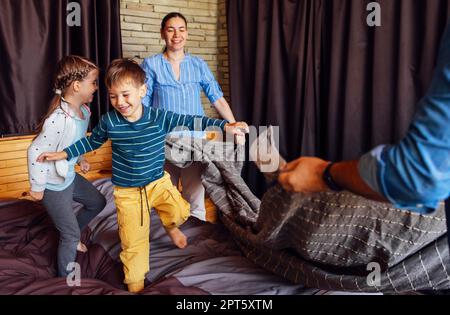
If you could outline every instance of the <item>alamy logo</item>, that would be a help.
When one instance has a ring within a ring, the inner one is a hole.
[[[66,282],[69,287],[72,287],[77,286],[77,287],[81,286],[81,268],[79,264],[75,262],[70,262],[67,266],[66,270],[70,272],[67,276],[66,278]]]
[[[371,11],[370,12],[367,17],[366,21],[368,26],[371,27],[377,26],[381,26],[381,7],[379,3],[375,2],[369,2],[367,6],[367,11]]]
[[[375,262],[372,262],[367,265],[367,271],[371,271],[368,275],[366,279],[367,285],[371,287],[374,287],[381,286],[381,268],[379,263]]]
[[[79,3],[75,2],[71,2],[67,4],[66,11],[68,12],[66,20],[67,25],[70,27],[77,26],[81,26],[81,7]]]

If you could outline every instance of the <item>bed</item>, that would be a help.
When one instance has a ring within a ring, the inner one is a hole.
[[[188,237],[189,246],[184,249],[176,248],[165,233],[154,210],[151,215],[150,244],[150,269],[143,294],[206,295],[252,295],[271,294],[275,295],[350,294],[404,294],[426,290],[440,291],[450,289],[450,262],[443,208],[431,215],[423,216],[392,208],[385,204],[369,201],[346,192],[309,195],[287,193],[277,185],[268,190],[261,201],[253,195],[240,176],[242,147],[210,138],[193,142],[168,138],[166,148],[166,157],[182,168],[187,162],[174,160],[169,153],[186,148],[195,159],[204,162],[203,183],[209,197],[207,203],[215,205],[208,216],[213,223],[190,218],[181,228]],[[128,294],[123,283],[122,266],[119,259],[120,245],[110,177],[110,144],[87,156],[94,166],[88,177],[107,199],[107,206],[90,224],[81,239],[87,245],[90,251],[77,257],[81,275],[80,282],[55,277],[57,233],[41,205],[28,200],[26,195],[27,187],[23,157],[30,138],[0,141],[0,197],[7,198],[0,202],[0,294]],[[366,268],[373,262],[378,264],[379,282],[368,283],[371,270]],[[204,151],[209,140],[215,142]],[[238,162],[229,158],[239,156]],[[75,211],[80,206],[74,204]]]
[[[83,233],[82,238],[89,248],[87,253],[79,253],[77,259],[80,266],[82,276],[80,285],[68,286],[65,278],[55,278],[56,251],[58,235],[41,204],[25,200],[0,203],[0,294],[127,294],[126,288],[122,282],[123,277],[122,266],[119,259],[120,243],[117,229],[115,208],[113,202],[111,181],[106,178],[94,181],[94,185],[106,196],[108,203],[104,210],[89,224],[89,228]],[[222,224],[205,223],[193,218],[182,226],[182,230],[188,237],[189,246],[182,250],[175,247],[164,231],[157,215],[152,210],[151,219],[150,271],[147,276],[145,289],[141,294],[240,294],[244,295],[263,294],[304,294],[313,292],[264,270],[245,258]],[[74,204],[76,211],[80,205]]]
[[[27,195],[28,187],[26,161],[26,151],[32,136],[4,139],[0,143],[0,294],[128,294],[123,283],[123,272],[119,257],[120,247],[110,178],[111,160],[111,148],[109,142],[98,150],[87,155],[93,169],[86,175],[107,199],[107,206],[89,225],[82,235],[82,239],[89,248],[88,253],[78,253],[77,260],[81,273],[81,282],[72,281],[68,286],[67,278],[56,278],[56,253],[58,234],[41,204],[30,201]],[[140,294],[181,294],[185,295],[206,294],[226,295],[231,294],[247,295],[262,294],[313,294],[320,291],[295,284],[260,267],[246,258],[233,240],[228,231],[217,219],[215,208],[209,204],[208,219],[213,222],[203,222],[191,217],[181,228],[188,237],[189,246],[185,249],[177,249],[167,236],[154,210],[151,214],[150,251],[150,271],[147,276],[145,290]],[[81,206],[74,203],[75,212]]]

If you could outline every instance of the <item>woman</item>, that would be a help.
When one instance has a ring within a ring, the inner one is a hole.
[[[204,60],[186,53],[184,48],[188,37],[187,19],[181,14],[173,11],[164,17],[161,24],[161,38],[165,40],[166,46],[163,52],[145,59],[142,66],[147,76],[147,95],[143,101],[144,105],[160,108],[181,114],[198,115],[205,115],[201,101],[201,89],[205,94],[223,119],[228,120],[231,124],[236,121],[228,103],[224,98],[220,87]],[[200,162],[195,162],[189,167],[181,169],[166,161],[165,169],[170,173],[173,184],[177,186],[180,177],[183,188],[182,196],[191,204],[191,215],[205,221],[206,213],[204,202],[205,194],[201,181],[202,166]],[[243,138],[239,138],[239,142],[243,142]]]

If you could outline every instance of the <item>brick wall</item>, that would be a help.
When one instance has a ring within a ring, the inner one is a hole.
[[[168,12],[177,11],[185,15],[188,21],[189,38],[186,46],[188,52],[204,59],[207,63],[224,91],[225,98],[229,101],[228,54],[226,24],[226,0],[121,0],[121,21],[123,52],[124,57],[136,57],[139,62],[146,57],[161,52],[165,42],[160,38],[160,24],[162,19]],[[217,112],[209,106],[209,101],[204,95],[202,100],[207,116],[217,117]]]

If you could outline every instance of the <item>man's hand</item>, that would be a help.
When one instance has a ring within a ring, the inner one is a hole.
[[[42,200],[44,195],[44,191],[40,192],[30,191],[29,194],[32,198],[34,201],[38,201]]]
[[[67,154],[65,151],[61,151],[59,152],[47,152],[40,154],[36,160],[37,162],[42,163],[46,161],[54,161],[67,159]]]
[[[82,159],[79,164],[80,168],[80,169],[84,175],[85,174],[88,173],[90,169],[90,165],[88,161],[86,159]]]
[[[282,186],[287,191],[294,192],[313,193],[327,191],[328,187],[322,178],[322,175],[329,162],[313,157],[303,157],[288,163],[280,168],[280,173],[278,180]]]

